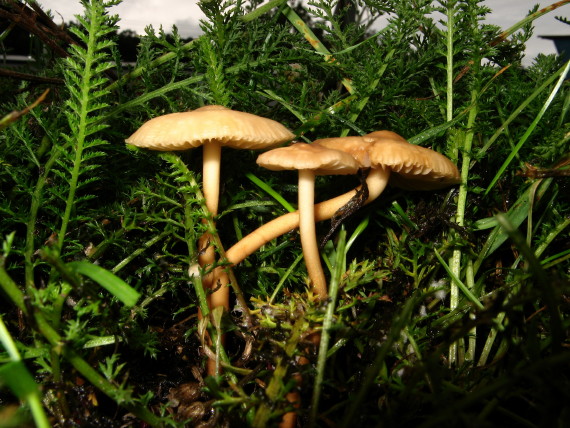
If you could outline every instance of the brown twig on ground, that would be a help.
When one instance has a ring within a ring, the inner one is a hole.
[[[570,163],[570,157],[559,162],[552,168],[538,168],[530,164],[525,162],[524,166],[522,170],[516,172],[516,175],[534,179],[553,177],[566,177],[570,176],[570,168],[566,168]]]

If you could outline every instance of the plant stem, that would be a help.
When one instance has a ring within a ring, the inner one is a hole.
[[[447,30],[446,34],[447,38],[446,69],[447,75],[446,79],[447,85],[446,89],[447,97],[447,104],[446,109],[447,117],[447,121],[453,120],[453,85],[454,55],[453,48],[454,50],[453,38],[454,32],[455,0],[449,0],[447,7]]]
[[[28,402],[33,417],[37,427],[40,428],[47,428],[51,426],[42,406],[39,390],[37,387],[26,393],[24,399]],[[6,326],[1,316],[0,317],[0,341],[5,349],[8,353],[11,361],[16,362],[21,361],[21,357],[15,343],[6,327]]]
[[[453,87],[454,81],[453,77],[454,65],[454,47],[453,38],[454,32],[455,0],[449,0],[446,4],[446,41],[447,50],[446,55],[446,116],[447,122],[452,122],[454,113],[453,110]],[[459,290],[454,281],[450,281],[450,307],[452,311],[458,304]],[[455,364],[457,353],[457,343],[451,343],[449,351],[449,364]],[[457,259],[462,256],[459,250],[456,254],[455,250],[453,256],[449,264],[454,273],[459,267]],[[458,144],[452,144],[453,150],[453,157],[457,160],[459,156]],[[460,212],[458,207],[457,212]],[[453,133],[450,135],[453,137]]]
[[[334,268],[330,283],[329,297],[323,323],[319,347],[319,349],[313,393],[311,404],[309,427],[316,426],[321,391],[323,384],[327,355],[330,339],[330,335],[334,320],[334,316],[339,287],[344,270],[346,255],[346,230],[340,229],[338,236],[338,242],[336,250],[336,259]]]
[[[60,155],[61,151],[58,147],[54,146],[51,156],[44,165],[41,174],[38,179],[31,197],[30,213],[26,223],[26,238],[24,254],[25,264],[25,287],[29,294],[35,288],[34,273],[34,264],[32,260],[35,250],[36,250],[34,237],[36,229],[36,222],[39,209],[42,203],[42,197],[43,189],[48,179],[48,175],[52,167]]]
[[[152,61],[147,65],[138,67],[126,74],[125,74],[119,79],[108,86],[105,90],[112,91],[117,89],[128,80],[134,79],[142,75],[146,70],[153,69],[171,60],[176,58],[181,52],[191,50],[201,37],[197,38],[188,42],[182,46],[175,52],[169,52],[160,56]]]
[[[132,252],[132,253],[120,262],[110,270],[114,274],[123,268],[142,253],[155,244],[172,233],[171,229],[168,229],[150,239],[142,244],[143,245]]]
[[[465,215],[468,190],[468,182],[471,159],[471,151],[474,134],[473,128],[477,115],[478,109],[475,103],[469,112],[467,127],[469,131],[465,133],[462,150],[461,179],[461,183],[459,189],[455,222],[460,227],[465,226]],[[457,279],[461,277],[461,266],[462,250],[459,248],[454,248],[449,265],[451,271]],[[455,282],[452,280],[450,294],[450,308],[452,311],[458,307],[459,301],[459,290]],[[450,365],[457,363],[457,343],[450,345],[449,360]],[[471,100],[473,104],[477,101],[478,92],[474,88],[471,92]]]
[[[336,59],[332,56],[330,51],[326,47],[318,38],[311,29],[295,11],[291,7],[287,6],[280,10],[295,28],[299,31],[317,52],[324,55],[325,62],[335,63]],[[343,85],[351,95],[356,92],[351,80],[347,78],[343,78],[341,81]]]

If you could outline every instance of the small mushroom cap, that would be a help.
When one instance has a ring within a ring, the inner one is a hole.
[[[394,140],[404,142],[408,142],[406,139],[395,132],[387,130],[381,130],[379,131],[375,131],[365,135],[364,137],[369,138],[373,138],[387,140]]]
[[[197,147],[210,141],[218,141],[223,145],[236,148],[251,149],[260,149],[273,147],[294,138],[293,134],[281,124],[275,121],[248,113],[232,110],[222,106],[210,105],[186,112],[172,113],[154,118],[146,122],[132,135],[125,142],[140,147],[163,151],[183,150]]]
[[[346,137],[328,138],[315,140],[312,145],[319,145],[329,149],[338,150],[348,153],[359,163],[361,168],[367,168],[371,167],[371,163],[369,155],[369,151],[376,141],[376,139],[365,136],[350,136]]]
[[[317,175],[338,175],[355,174],[359,168],[357,161],[347,153],[313,144],[296,143],[289,146],[273,149],[258,156],[257,160],[257,164],[265,168],[276,171],[279,170],[312,170]]]
[[[457,168],[448,158],[433,150],[412,144],[408,142],[397,134],[387,131],[380,131],[366,135],[370,137],[377,137],[380,132],[388,132],[395,135],[384,134],[384,138],[376,138],[376,142],[370,150],[369,154],[372,164],[379,164],[387,166],[395,173],[390,175],[390,182],[397,187],[412,190],[437,190],[461,182],[460,174]]]
[[[381,165],[389,168],[393,172],[390,176],[390,183],[394,186],[410,190],[433,190],[443,188],[460,182],[460,176],[457,167],[446,157],[430,149],[411,144],[397,133],[385,129],[360,136],[318,139],[313,144],[345,152],[354,157],[362,167],[367,168]]]

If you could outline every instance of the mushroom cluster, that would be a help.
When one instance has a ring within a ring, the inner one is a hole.
[[[369,171],[365,182],[367,198],[362,203],[367,204],[379,197],[388,183],[401,188],[413,190],[436,190],[460,183],[460,175],[456,166],[446,157],[430,149],[414,145],[392,131],[376,131],[363,136],[320,139],[313,141],[312,146],[321,146],[331,150],[346,152],[358,162],[359,168]],[[226,251],[226,258],[231,265],[236,265],[270,241],[300,226],[300,216],[298,211],[283,215],[263,225],[246,236]],[[342,195],[314,205],[314,218],[316,222],[330,219],[340,210],[361,192],[361,186]],[[270,151],[260,155],[260,158],[269,155]]]
[[[327,297],[327,281],[321,265],[315,229],[316,222],[333,218],[348,205],[358,207],[370,203],[380,196],[388,184],[410,190],[433,190],[460,183],[458,168],[446,157],[432,150],[411,144],[398,134],[383,130],[360,136],[318,139],[310,143],[296,143],[266,151],[257,158],[258,165],[271,170],[297,170],[299,179],[298,190],[298,210],[278,217],[255,230],[224,252],[230,267],[238,264],[268,242],[299,227],[301,244],[312,291],[320,300]],[[250,149],[268,149],[292,140],[294,136],[286,127],[272,120],[218,106],[207,106],[188,112],[170,114],[153,119],[146,123],[128,139],[126,143],[155,150],[183,150],[204,145],[203,188],[207,207],[213,218],[218,212],[221,146]],[[331,174],[355,174],[364,171],[366,178],[359,187],[337,197],[315,204],[314,185],[316,175]],[[210,309],[221,306],[229,310],[229,279],[223,267],[216,267],[203,282],[210,285],[215,284],[217,289],[209,298]],[[207,233],[199,239],[199,247],[205,255],[198,260],[203,273],[215,263],[215,251],[208,245],[209,237]],[[208,374],[217,374],[209,363]]]

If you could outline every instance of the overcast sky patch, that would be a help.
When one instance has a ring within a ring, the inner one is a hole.
[[[182,37],[197,37],[201,33],[199,22],[203,15],[196,1],[182,0],[124,0],[121,4],[112,8],[111,13],[118,14],[121,18],[120,26],[121,30],[132,30],[139,34],[144,34],[144,28],[151,24],[157,31],[162,26],[165,32],[170,32],[172,26],[176,25]],[[548,54],[556,52],[553,41],[538,38],[542,35],[570,35],[570,26],[556,20],[554,16],[565,16],[570,18],[570,5],[566,5],[534,21],[534,36],[527,44],[527,56],[525,63],[529,64],[536,55],[540,53]],[[534,5],[539,3],[541,7],[546,7],[555,1],[517,0],[487,0],[486,4],[494,11],[486,18],[488,23],[507,29],[523,18]],[[38,0],[45,9],[51,9],[57,23],[66,22],[72,20],[74,15],[82,13],[82,8],[79,0]]]

